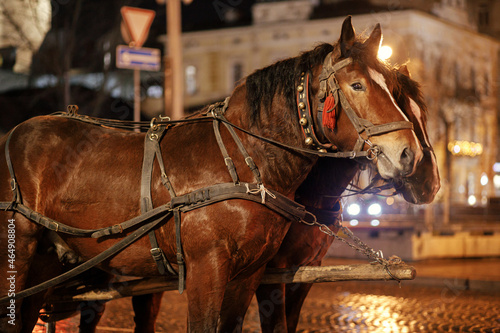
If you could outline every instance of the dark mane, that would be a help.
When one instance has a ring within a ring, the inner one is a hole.
[[[424,123],[426,122],[427,114],[427,107],[425,103],[423,95],[420,88],[420,84],[401,72],[396,71],[397,75],[398,84],[394,93],[397,103],[406,103],[406,101],[402,101],[402,98],[409,97],[415,101],[418,106],[422,111]]]
[[[256,71],[246,78],[247,97],[247,101],[251,108],[252,112],[251,120],[254,122],[258,120],[260,108],[269,109],[273,99],[276,94],[281,94],[285,98],[287,107],[294,110],[296,105],[295,96],[295,92],[296,86],[300,78],[301,73],[311,69],[322,64],[327,54],[333,50],[333,45],[324,43],[311,50],[303,53],[297,57],[286,59],[264,68]]]

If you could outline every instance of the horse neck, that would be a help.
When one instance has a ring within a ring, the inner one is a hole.
[[[270,106],[261,106],[258,116],[251,119],[251,111],[246,102],[246,88],[244,84],[238,87],[231,97],[226,116],[234,124],[248,129],[257,135],[290,145],[298,147],[303,147],[303,135],[294,114],[295,110],[290,110],[286,105],[285,98],[279,94],[275,95]],[[286,195],[292,195],[304,180],[318,159],[315,155],[297,153],[266,143],[261,140],[245,135],[239,135],[248,152],[258,166],[264,184]]]
[[[304,205],[320,209],[333,209],[340,196],[355,176],[359,170],[359,164],[354,161],[345,159],[321,158],[311,171],[306,179],[297,190],[296,195],[297,201]]]

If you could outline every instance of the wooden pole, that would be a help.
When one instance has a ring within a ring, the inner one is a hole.
[[[313,283],[347,281],[375,281],[394,280],[380,264],[358,264],[356,265],[344,265],[312,267],[306,266],[293,269],[267,269],[261,283],[264,284],[289,283]],[[138,295],[148,294],[163,291],[176,290],[178,287],[178,282],[176,277],[157,277],[153,278],[144,278],[112,284],[112,288],[100,289],[96,289],[76,295],[54,295],[48,300],[50,303],[76,301],[95,301],[99,300],[103,301]],[[411,266],[401,264],[390,266],[390,271],[393,276],[400,280],[411,280],[415,278],[416,274],[415,269]]]
[[[134,69],[133,71],[134,93],[134,121],[136,122],[140,121],[141,117],[140,118],[141,113],[140,109],[141,97],[140,93],[141,89],[140,84],[140,70]],[[134,131],[139,132],[140,132],[140,128],[138,124]]]
[[[167,9],[167,30],[168,56],[170,60],[172,79],[170,83],[171,91],[171,99],[170,103],[171,107],[171,114],[166,114],[174,120],[182,119],[184,112],[183,108],[184,82],[183,75],[184,73],[182,57],[181,22],[181,0],[167,0],[166,11]]]

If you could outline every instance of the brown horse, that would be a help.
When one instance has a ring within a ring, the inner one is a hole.
[[[424,149],[424,158],[413,175],[402,178],[400,183],[394,185],[398,193],[402,194],[406,201],[415,204],[431,203],[440,187],[440,179],[435,156],[426,131],[426,107],[417,83],[410,78],[406,67],[401,67],[397,74],[400,85],[393,93],[398,104],[415,126],[415,131]],[[327,216],[331,220],[319,220],[323,223],[334,223],[339,210],[339,201],[343,190],[354,176],[358,169],[359,164],[352,161],[327,159],[320,159],[311,172],[304,183],[297,189],[295,200],[305,205],[311,211]],[[280,285],[261,285],[256,292],[260,309],[259,313],[263,332],[274,332],[278,331],[295,332],[299,319],[300,310],[312,284],[285,284]],[[266,267],[274,268],[306,266],[320,266],[323,258],[335,238],[325,234],[318,229],[310,228],[302,224],[292,224],[283,242],[277,255],[268,263]]]
[[[410,176],[402,178],[400,183],[394,185],[407,201],[414,204],[431,203],[440,187],[440,179],[435,156],[426,131],[426,107],[418,84],[412,80],[406,66],[402,66],[397,73],[399,86],[394,87],[393,94],[398,105],[413,124],[417,137],[424,148],[424,157],[415,173]],[[311,211],[325,218],[320,222],[333,225],[341,213],[339,199],[342,193],[359,169],[359,162],[340,159],[320,159],[296,193],[295,200],[303,204]],[[263,332],[272,332],[276,330],[295,332],[301,308],[312,284],[293,284],[291,285],[261,285],[257,290]],[[323,258],[334,239],[317,229],[303,224],[292,224],[276,256],[268,263],[267,267],[319,266]],[[152,295],[145,295],[133,298],[136,326],[136,332],[154,332],[154,323],[159,310],[162,293]],[[232,315],[239,324],[236,331],[240,330],[244,315],[234,313],[235,303],[230,301],[222,322],[228,322]]]
[[[418,84],[412,80],[406,66],[402,66],[397,73],[400,86],[396,87],[393,93],[397,103],[413,124],[417,137],[424,148],[424,157],[415,173],[402,179],[402,183],[394,185],[407,201],[416,204],[431,203],[440,187],[440,179],[435,156],[426,131],[426,107]],[[334,159],[320,159],[296,193],[295,200],[305,205],[308,209],[316,214],[322,223],[334,223],[341,213],[339,201],[343,190],[358,171],[360,164],[352,160]],[[257,290],[263,332],[271,332],[276,328],[286,326],[288,332],[295,332],[301,308],[312,284],[294,284],[292,285],[261,285]],[[334,239],[315,228],[302,224],[292,224],[276,256],[268,263],[266,267],[318,266]],[[154,326],[161,302],[162,292],[152,295],[133,296],[133,306],[135,314],[136,332],[154,333]],[[83,316],[80,326],[82,331],[94,332],[94,329],[84,329],[98,321],[88,322]],[[244,317],[238,317],[237,322],[242,323]],[[100,306],[95,311],[104,309]],[[320,216],[326,216],[322,220]]]
[[[249,160],[242,155],[230,132],[222,129],[222,139],[238,173],[237,182],[228,172],[211,123],[202,120],[208,116],[201,112],[196,119],[200,121],[170,127],[160,144],[172,187],[179,196],[218,184],[229,184],[235,187],[250,184],[248,196],[254,195],[270,201],[279,194],[292,198],[319,159],[304,139],[304,124],[297,115],[296,87],[308,83],[305,95],[316,96],[321,88],[319,77],[324,63],[331,68],[322,82],[326,85],[325,96],[340,96],[344,111],[349,104],[352,113],[340,112],[336,117],[336,126],[313,125],[324,130],[316,135],[329,148],[338,147],[341,152],[357,147],[355,155],[371,157],[380,174],[387,179],[396,179],[413,174],[423,155],[422,148],[406,117],[394,102],[389,92],[396,79],[394,74],[379,63],[376,57],[381,35],[379,26],[365,42],[359,42],[351,29],[343,28],[339,43],[315,49],[256,72],[234,91],[225,110],[225,118],[234,126],[246,129],[253,134],[273,140],[263,140],[251,135],[240,135],[239,139],[259,168],[262,182],[258,181],[254,168],[248,169]],[[34,283],[30,279],[44,271],[32,261],[45,228],[35,223],[39,215],[28,214],[34,222],[15,210],[20,203],[47,217],[73,228],[100,229],[127,221],[140,214],[140,181],[145,135],[101,127],[69,117],[37,117],[20,125],[0,141],[0,147],[7,152],[0,161],[0,197],[7,201],[17,194],[8,210],[0,213],[0,238],[3,245],[14,239],[15,247],[0,249],[0,279],[14,282],[0,286],[0,294],[10,307],[0,308],[0,332],[30,332],[36,322],[43,295],[36,295],[24,300],[14,300],[11,295]],[[186,291],[188,303],[188,328],[190,332],[216,331],[227,285],[240,277],[238,303],[246,306],[256,289],[266,264],[277,252],[291,224],[290,219],[251,199],[231,199],[207,205],[182,214],[181,237],[186,270]],[[144,237],[99,264],[98,268],[123,275],[154,276],[159,274],[156,264],[150,254],[150,242]],[[118,236],[114,235],[97,239],[60,235],[83,260],[89,260],[120,241],[120,237],[138,233],[142,228],[135,228]],[[173,221],[165,219],[156,230],[159,245],[177,271],[176,239]],[[154,207],[173,202],[168,190],[163,186],[159,167],[154,167],[151,187]],[[319,99],[313,98],[310,109],[315,117]],[[8,260],[11,253],[15,254],[12,264]],[[222,122],[220,114],[215,121]],[[360,132],[358,124],[365,126]]]

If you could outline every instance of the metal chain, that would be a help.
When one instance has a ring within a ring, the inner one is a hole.
[[[392,256],[388,259],[385,259],[381,250],[377,251],[370,247],[360,239],[352,233],[350,229],[344,226],[339,223],[338,228],[339,226],[340,231],[352,240],[350,243],[346,238],[340,236],[329,228],[326,224],[319,223],[315,218],[313,222],[309,222],[301,221],[301,222],[311,226],[317,226],[321,232],[333,237],[347,245],[356,251],[364,255],[378,263],[382,265],[391,278],[397,281],[401,288],[401,280],[394,276],[390,270],[388,266],[404,263],[398,256]]]

